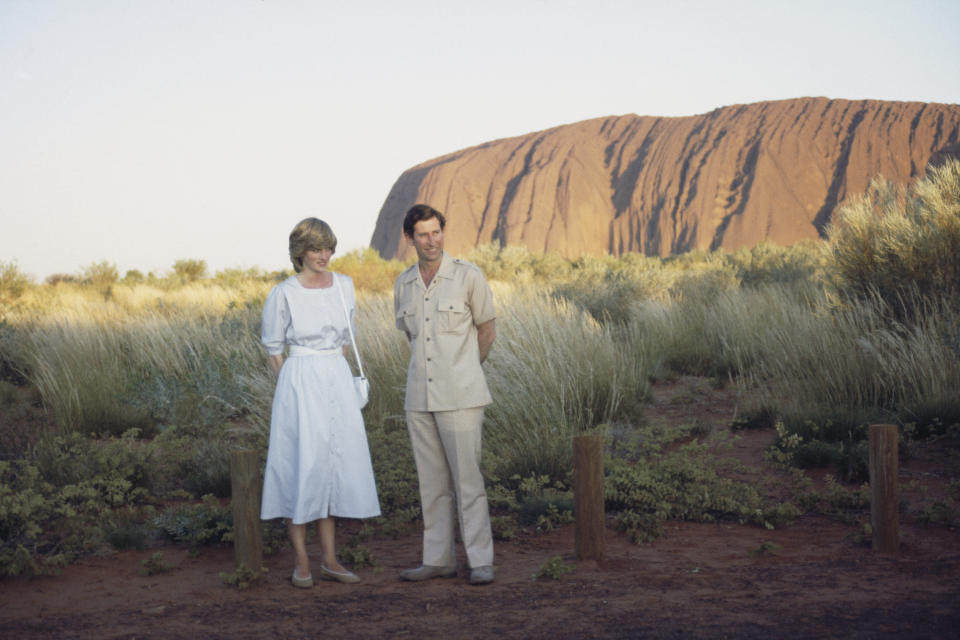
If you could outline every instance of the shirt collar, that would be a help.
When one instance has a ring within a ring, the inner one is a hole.
[[[455,259],[450,256],[445,250],[442,256],[440,267],[433,278],[441,277],[439,278],[452,279],[454,276],[454,267]],[[407,272],[404,282],[408,283],[420,281],[419,267],[419,263],[415,263]]]
[[[454,259],[444,251],[440,266],[435,277],[450,279],[454,277]]]

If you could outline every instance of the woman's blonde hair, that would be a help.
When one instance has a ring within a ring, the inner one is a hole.
[[[306,251],[328,249],[333,253],[336,249],[337,239],[329,225],[325,222],[311,216],[299,222],[294,228],[289,237],[289,255],[295,271],[299,273],[302,269],[302,257]]]

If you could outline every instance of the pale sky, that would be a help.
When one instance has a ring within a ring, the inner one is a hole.
[[[105,259],[120,268],[167,273],[178,258],[205,259],[213,272],[230,267],[287,268],[287,234],[300,219],[313,215],[329,221],[339,239],[339,253],[368,246],[379,210],[399,174],[416,164],[469,146],[596,117],[627,114],[666,116],[697,115],[725,105],[805,96],[960,103],[960,3],[955,0],[756,1],[688,0],[370,0],[0,0],[0,262],[13,262],[40,281],[51,273],[74,273]]]

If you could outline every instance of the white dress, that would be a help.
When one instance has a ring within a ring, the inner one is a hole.
[[[351,370],[341,347],[351,344],[348,322],[337,288],[341,287],[353,323],[355,298],[352,280],[346,275],[334,274],[334,285],[325,289],[307,289],[294,276],[277,285],[269,294],[263,309],[262,340],[270,355],[279,355],[288,344],[290,352],[278,376],[272,408],[270,435],[261,506],[261,519],[288,518],[297,525],[328,517],[366,518],[381,515],[364,424],[354,389]]]

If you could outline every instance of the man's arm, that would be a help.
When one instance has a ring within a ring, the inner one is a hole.
[[[485,361],[496,336],[495,323],[495,319],[492,319],[477,326],[479,353],[479,357],[481,364]]]

